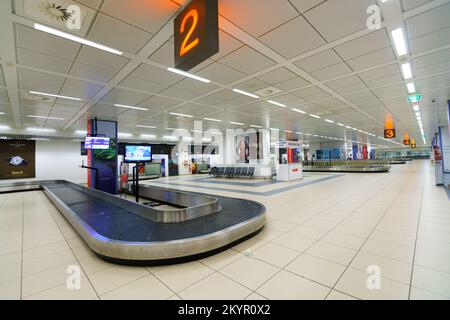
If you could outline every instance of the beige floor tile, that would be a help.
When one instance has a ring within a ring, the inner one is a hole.
[[[206,258],[200,260],[202,263],[215,270],[219,270],[237,260],[243,256],[242,254],[236,251],[232,250],[226,250],[226,251],[216,254]]]
[[[268,243],[267,242],[255,237],[252,238],[247,240],[236,245],[237,246],[232,247],[232,249],[237,251],[240,252],[249,251],[253,251],[266,243]]]
[[[10,264],[5,265],[1,267],[0,268],[0,284],[7,282],[10,282],[21,278],[21,274],[22,270],[20,261],[18,262],[14,262]]]
[[[450,298],[426,291],[413,286],[411,287],[410,298],[412,300],[449,300]]]
[[[321,300],[325,298],[331,289],[286,271],[283,270],[259,288],[256,292],[269,299],[274,300]]]
[[[282,268],[286,266],[298,256],[299,252],[271,243],[269,243],[262,246],[254,251],[252,257],[261,260],[277,267]]]
[[[348,268],[343,275],[335,287],[339,291],[360,299],[371,300],[381,300],[385,299],[388,300],[403,300],[408,299],[409,286],[398,282],[383,278],[381,278],[381,289],[368,289],[367,282],[370,276],[368,273],[352,268]]]
[[[230,278],[250,289],[254,290],[257,288],[279,271],[280,269],[259,260],[246,257],[244,257],[223,268],[220,272],[224,274]]]
[[[182,298],[188,300],[241,300],[248,296],[251,292],[249,289],[226,277],[219,273],[213,273],[213,274],[182,291],[178,295]]]
[[[295,228],[291,231],[288,233],[295,235],[313,239],[317,240],[327,233],[327,231],[325,230],[312,227],[307,227],[302,225]]]
[[[415,253],[415,257],[414,262],[417,265],[431,269],[444,272],[450,273],[450,255],[441,255],[426,251],[421,249],[417,249]]]
[[[249,296],[245,298],[245,300],[256,301],[262,300],[266,300],[268,299],[254,292],[249,295]]]
[[[96,256],[91,256],[93,257],[89,257],[78,260],[83,270],[87,275],[91,275],[92,274],[111,267],[115,266],[116,265],[101,259]]]
[[[358,300],[355,298],[350,296],[339,292],[335,290],[332,290],[328,296],[327,296],[326,300]]]
[[[166,300],[182,300],[178,295],[174,295],[169,298]]]
[[[360,250],[367,253],[381,256],[392,259],[409,263],[413,262],[414,254],[414,247],[408,246],[401,246],[375,240],[371,240],[369,239]]]
[[[20,278],[15,280],[3,283],[0,284],[0,300],[17,300],[21,299],[21,292],[20,294],[21,288],[21,282]]]
[[[80,289],[69,289],[66,284],[60,285],[27,297],[24,299],[29,300],[90,300],[98,297],[92,286],[86,277],[82,277],[80,285]]]
[[[114,266],[109,268],[108,268],[89,275],[88,276],[96,291],[100,296],[108,292],[150,274],[145,268],[141,267]]]
[[[364,238],[358,237],[342,234],[332,231],[321,239],[322,242],[327,242],[327,243],[336,245],[356,250],[359,250],[363,244],[365,240]]]
[[[299,252],[300,252],[304,251],[317,241],[310,238],[308,238],[291,234],[285,234],[270,242]]]
[[[160,270],[153,273],[157,278],[165,284],[171,289],[175,292],[178,292],[205,278],[209,275],[214,272],[214,270],[199,262],[195,261],[191,262],[182,264],[168,266]]]
[[[412,264],[403,262],[400,261],[362,252],[360,251],[353,261],[351,265],[353,268],[358,269],[365,272],[370,266],[377,266],[380,268],[381,274],[384,278],[404,283],[409,285],[411,277]]]
[[[320,283],[327,286],[332,287],[336,284],[337,281],[344,272],[346,268],[345,266],[306,254],[303,254],[287,266],[285,269],[298,275]]]
[[[78,264],[76,258],[70,249],[64,251],[58,252],[40,256],[35,258],[28,258],[24,257],[23,262],[23,276],[27,276],[47,270],[55,267],[62,266],[67,266],[71,265]]]
[[[419,266],[414,266],[413,273],[412,282],[412,286],[437,294],[442,295],[446,297],[450,297],[450,274],[426,268]]]
[[[348,265],[353,258],[356,254],[356,250],[330,244],[325,242],[319,241],[306,251],[306,253],[317,257],[344,265]]]
[[[30,259],[37,258],[48,255],[54,253],[70,250],[69,246],[65,240],[57,242],[56,242],[42,246],[26,250],[23,251],[23,255],[24,259]]]
[[[169,298],[175,293],[162,283],[155,277],[151,274],[118,288],[111,291],[101,296],[101,300],[164,300]]]

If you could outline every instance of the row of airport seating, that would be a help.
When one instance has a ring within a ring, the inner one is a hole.
[[[211,177],[218,178],[223,178],[221,177],[232,178],[253,177],[255,173],[255,167],[212,167],[209,173]]]

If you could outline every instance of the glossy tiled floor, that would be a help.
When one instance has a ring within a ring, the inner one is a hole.
[[[76,233],[41,192],[0,195],[0,299],[266,299],[450,299],[450,201],[443,189],[434,186],[434,170],[428,161],[415,161],[406,165],[393,167],[391,174],[347,175],[270,196],[246,195],[241,196],[263,202],[266,206],[269,220],[265,229],[256,237],[220,254],[196,262],[162,267],[123,267],[104,262],[93,255]],[[81,290],[67,290],[67,267],[71,265],[79,265],[82,270]],[[371,290],[367,289],[367,267],[377,265],[381,272],[381,289]],[[229,187],[230,191],[212,191],[223,195],[240,196]]]

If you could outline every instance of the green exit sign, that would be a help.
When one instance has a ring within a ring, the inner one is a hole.
[[[412,95],[408,96],[408,101],[411,103],[415,103],[419,102],[423,99],[423,95],[419,94],[415,95]]]

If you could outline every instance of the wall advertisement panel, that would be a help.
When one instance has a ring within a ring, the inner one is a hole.
[[[0,158],[3,163],[0,166],[0,180],[23,179],[35,178],[36,165],[35,160],[36,145],[34,140],[0,140]]]

